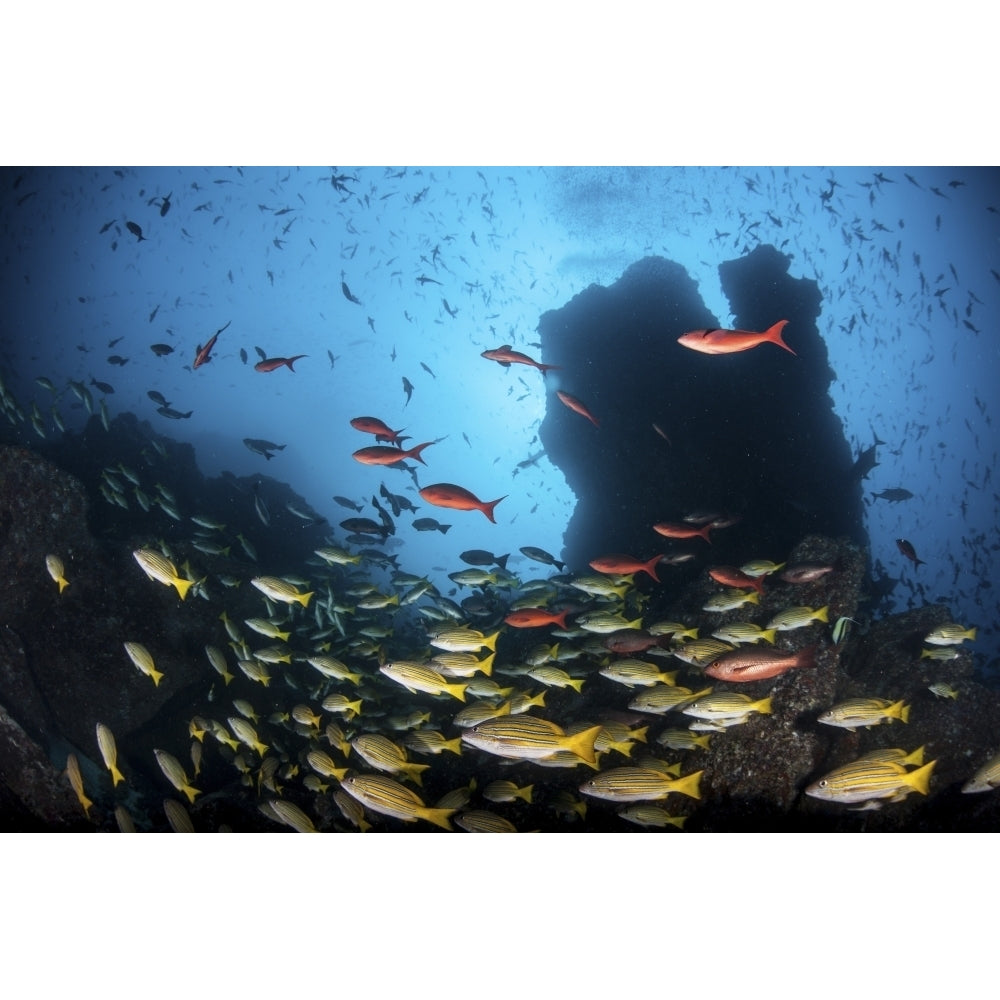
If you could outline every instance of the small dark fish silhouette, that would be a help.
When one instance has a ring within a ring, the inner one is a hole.
[[[916,554],[914,547],[908,540],[900,538],[896,540],[897,547],[902,554],[917,566],[924,564],[924,561],[919,559]]]
[[[151,349],[157,356],[162,357],[173,353],[174,349],[171,345],[160,343],[150,345]]]
[[[407,398],[407,405],[411,398],[414,387],[405,376],[402,379],[403,390]]]
[[[115,365],[123,366],[127,363],[129,359],[122,357],[118,355],[112,355],[107,358],[107,362]]]
[[[112,386],[107,383],[91,378],[90,384],[96,387],[104,394],[113,394],[115,391]]]
[[[912,498],[913,494],[909,491],[903,488],[890,488],[878,493],[872,492],[872,499],[880,498],[892,502],[900,502]]]
[[[353,295],[346,283],[342,281],[342,289],[344,296],[351,302],[360,305],[362,304],[360,300]]]
[[[147,238],[143,236],[141,227],[133,222],[127,220],[126,227],[133,235],[137,236],[137,242],[146,240]]]
[[[424,363],[420,361],[420,366],[435,379],[436,377],[432,370]]]
[[[167,214],[171,206],[170,198],[172,197],[172,192],[162,200],[160,207],[160,216],[163,217]]]

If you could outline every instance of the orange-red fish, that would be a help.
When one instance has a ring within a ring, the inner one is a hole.
[[[738,683],[751,682],[774,677],[795,668],[816,666],[817,646],[812,646],[793,653],[780,650],[743,647],[724,653],[711,662],[705,670],[705,675],[715,679]]]
[[[781,334],[788,321],[780,320],[763,333],[740,330],[710,329],[695,330],[684,334],[677,339],[681,345],[706,354],[727,354],[749,350],[764,342],[770,342],[795,355],[795,353],[783,340]]]
[[[507,624],[517,628],[528,628],[552,624],[556,624],[563,629],[567,629],[566,617],[569,612],[568,608],[560,612],[552,612],[542,608],[523,608],[511,611],[504,619]]]
[[[299,355],[288,358],[280,357],[265,359],[257,363],[254,367],[257,372],[271,372],[284,365],[294,372],[293,363],[298,360],[308,356],[304,355]]]
[[[926,563],[917,557],[914,547],[908,540],[900,538],[896,540],[897,547],[904,556],[913,562],[916,567]]]
[[[485,359],[493,360],[505,367],[509,367],[513,363],[518,363],[537,368],[545,376],[546,371],[559,368],[560,366],[539,363],[527,355],[515,350],[508,344],[496,349],[485,350],[480,354]]]
[[[498,503],[505,499],[506,495],[491,502],[484,502],[477,498],[474,494],[460,486],[446,483],[438,483],[419,489],[419,494],[424,500],[433,505],[445,508],[460,510],[480,510],[491,522],[496,523],[494,515],[494,509]]]
[[[685,523],[661,522],[653,525],[653,530],[665,537],[677,539],[685,539],[699,537],[710,543],[709,533],[712,528],[712,523],[706,524],[701,527]]]
[[[392,465],[409,458],[415,459],[426,465],[420,454],[423,450],[436,442],[431,441],[422,443],[407,450],[396,447],[381,445],[370,446],[358,450],[353,453],[353,457],[362,464],[373,465]]]
[[[362,416],[350,420],[350,425],[361,432],[374,434],[377,441],[386,441],[392,444],[401,444],[404,439],[399,436],[403,429],[395,431],[378,418]]]
[[[599,572],[627,575],[642,571],[653,577],[654,581],[659,582],[655,569],[661,558],[659,554],[645,562],[628,555],[612,554],[594,560],[589,563],[590,567]]]
[[[754,588],[759,594],[763,594],[763,576],[757,577],[750,576],[738,568],[730,566],[719,566],[708,569],[709,576],[716,582],[728,587],[743,588]]]
[[[556,395],[567,407],[584,417],[594,424],[595,427],[600,427],[598,422],[583,403],[573,396],[560,390],[556,390]]]
[[[214,347],[218,337],[230,324],[228,323],[213,335],[203,347],[199,345],[196,352],[196,356],[192,366],[195,369],[212,360],[211,355],[211,351]]]

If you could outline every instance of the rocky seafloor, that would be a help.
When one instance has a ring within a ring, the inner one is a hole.
[[[226,719],[237,696],[252,700],[262,717],[257,729],[280,766],[270,783],[261,782],[262,761],[238,768],[232,751],[206,737],[196,800],[185,804],[195,830],[285,830],[259,810],[261,802],[278,794],[299,804],[321,830],[353,830],[333,801],[336,783],[319,792],[305,786],[305,753],[321,738],[279,716],[308,697],[316,679],[302,662],[278,665],[267,689],[239,673],[227,687],[205,659],[205,643],[227,644],[219,610],[236,620],[261,614],[260,595],[245,583],[227,590],[214,581],[224,575],[315,573],[307,557],[330,530],[320,523],[251,563],[236,552],[209,558],[190,547],[190,528],[144,519],[139,512],[118,514],[96,491],[100,463],[80,458],[80,469],[92,470],[89,483],[28,448],[0,447],[0,828],[10,831],[116,830],[115,805],[124,805],[140,830],[168,830],[163,800],[180,797],[157,767],[153,749],[166,746],[191,772],[189,723],[194,716]],[[838,571],[810,584],[768,583],[754,615],[759,622],[788,605],[829,606],[829,622],[844,615],[856,621],[839,647],[832,643],[828,625],[817,623],[789,635],[786,647],[818,646],[818,666],[738,687],[754,699],[773,695],[773,712],[713,735],[708,748],[672,752],[656,744],[658,733],[688,721],[678,714],[649,715],[626,708],[632,693],[597,674],[598,661],[576,665],[588,677],[581,692],[549,688],[543,714],[569,726],[578,721],[622,720],[635,727],[648,724],[646,744],[612,762],[623,767],[646,753],[680,763],[685,774],[703,770],[700,800],[672,794],[664,805],[684,822],[684,831],[986,831],[1000,825],[1000,791],[963,795],[960,789],[978,767],[1000,749],[1000,693],[978,676],[968,644],[949,662],[921,657],[922,638],[952,616],[939,605],[880,616],[863,549],[851,540],[809,534],[782,557],[789,562],[818,561],[836,564]],[[589,772],[587,768],[546,768],[528,760],[507,764],[466,747],[461,755],[435,756],[418,792],[430,804],[455,787],[468,787],[471,806],[499,812],[520,831],[640,831],[618,816],[618,804],[592,799],[579,812],[565,807]],[[928,792],[862,811],[804,796],[805,786],[836,767],[878,747],[920,748],[935,765]],[[739,618],[737,611],[713,616],[700,609],[715,585],[700,573],[679,586],[637,582],[630,597],[647,620],[667,618],[702,627]],[[179,600],[176,590],[148,580],[132,558],[133,549],[166,540],[177,556],[211,568],[210,599]],[[819,712],[850,696],[907,700],[910,720],[850,731],[818,724]],[[393,689],[370,718],[373,728],[406,705],[428,711],[449,739],[461,732],[448,721],[458,704],[427,695],[410,696]],[[384,642],[385,657],[419,656],[419,631],[406,611],[389,609],[379,620],[400,625]],[[486,781],[499,777],[535,786],[533,800],[494,805],[477,798]],[[125,782],[113,788],[94,737],[99,721],[114,732]],[[155,686],[123,654],[125,641],[141,641],[154,650],[163,681]],[[70,753],[77,757],[91,805],[86,816],[64,773]],[[525,635],[503,630],[496,662],[517,660],[531,643]],[[378,660],[342,648],[334,653],[379,687]],[[63,559],[69,584],[62,593],[45,568],[50,552]],[[370,813],[373,830],[431,830]],[[485,631],[500,621],[503,609],[485,607],[473,623]],[[936,696],[928,687],[939,680],[953,686],[958,698]],[[139,431],[126,421],[119,428],[118,444]],[[220,499],[240,484],[218,484]],[[332,576],[334,590],[350,578]],[[664,659],[664,670],[684,666]]]

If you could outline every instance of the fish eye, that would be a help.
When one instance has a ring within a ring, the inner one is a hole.
[[[823,788],[827,787],[827,781],[828,780],[824,779],[818,782],[818,787]]]

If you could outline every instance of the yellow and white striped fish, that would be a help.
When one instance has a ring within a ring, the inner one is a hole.
[[[149,549],[138,549],[133,551],[133,556],[149,578],[168,586],[174,586],[182,600],[186,597],[187,592],[194,582],[180,577],[173,563],[159,552]]]
[[[406,822],[414,822],[419,818],[447,830],[451,831],[450,817],[455,813],[455,809],[429,807],[411,790],[394,779],[384,775],[367,775],[356,774],[346,777],[342,783],[343,790],[367,808],[374,812],[393,817]]]
[[[375,733],[363,733],[351,740],[351,745],[357,754],[367,763],[376,770],[393,774],[404,774],[418,785],[422,785],[422,772],[428,770],[430,765],[414,763],[409,761],[405,750],[383,735]]]
[[[663,799],[673,792],[700,799],[700,782],[704,771],[698,771],[681,778],[673,778],[657,768],[625,766],[604,771],[585,781],[579,788],[580,793],[594,797],[619,802],[631,802]]]
[[[464,702],[467,684],[459,683],[449,683],[443,675],[425,664],[415,661],[393,661],[380,666],[380,672],[413,693],[420,692],[432,694],[448,694]]]
[[[114,736],[110,729],[102,723],[96,723],[96,734],[98,745],[106,766],[111,773],[114,787],[125,778],[117,767],[117,749]]]
[[[462,740],[470,745],[497,756],[515,759],[543,759],[561,751],[568,751],[587,763],[596,763],[594,743],[603,726],[596,725],[574,734],[568,734],[556,724],[542,718],[525,715],[512,715],[482,722],[462,733]]]

